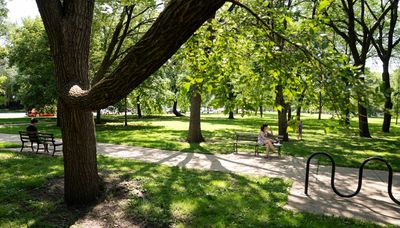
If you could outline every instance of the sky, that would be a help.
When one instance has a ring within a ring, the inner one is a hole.
[[[14,23],[21,24],[22,20],[22,18],[28,17],[32,17],[33,18],[39,15],[35,0],[7,0],[7,8],[9,9],[8,16],[8,21]]]

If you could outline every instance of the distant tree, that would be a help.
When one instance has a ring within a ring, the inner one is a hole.
[[[17,27],[12,31],[10,32],[9,57],[9,62],[11,66],[16,66],[18,74],[16,78],[15,88],[19,99],[26,108],[30,108],[34,107],[38,109],[42,109],[47,106],[55,106],[56,102],[56,85],[54,73],[54,66],[46,33],[40,17],[33,19],[27,18],[23,20],[21,27]]]
[[[390,82],[389,64],[393,54],[395,48],[400,42],[400,37],[398,19],[398,9],[399,1],[395,0],[393,1],[381,1],[380,4],[371,4],[366,3],[368,7],[369,12],[379,24],[377,33],[372,36],[372,43],[382,63],[382,68],[383,94],[385,98],[384,111],[384,120],[382,126],[382,132],[389,132],[390,130],[391,121],[393,104],[391,97],[392,93]],[[380,19],[381,15],[386,15],[384,19]],[[368,26],[364,24],[364,29],[368,29]],[[379,7],[375,6],[379,5]]]

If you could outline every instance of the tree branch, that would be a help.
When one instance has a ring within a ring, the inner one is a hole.
[[[273,31],[275,35],[276,35],[282,40],[286,42],[300,50],[309,58],[315,59],[323,65],[325,65],[322,61],[306,48],[298,44],[293,42],[287,38],[283,35],[275,31],[260,17],[253,11],[250,8],[236,0],[227,0],[227,2],[231,2],[231,3],[243,8],[253,16],[260,22],[262,23],[262,24],[267,30],[272,31]],[[270,36],[272,35],[267,34],[268,37],[273,40],[274,39]]]
[[[61,95],[64,102],[68,105],[72,105],[87,110],[94,110],[105,107],[118,101],[128,94],[153,73],[179,49],[181,45],[187,41],[193,33],[219,9],[225,2],[224,0],[171,0],[170,2],[151,27],[135,46],[133,46],[112,73],[95,84],[90,90],[84,90],[73,84],[69,84],[63,91]]]
[[[115,28],[110,42],[107,48],[107,50],[100,66],[93,79],[91,83],[92,85],[96,83],[101,80],[104,76],[107,70],[110,66],[112,63],[111,59],[116,45],[117,45],[119,39],[119,35],[123,27],[123,23],[125,19],[127,12],[125,7],[124,9],[121,13],[118,23]]]

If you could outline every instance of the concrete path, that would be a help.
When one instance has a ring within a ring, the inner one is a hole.
[[[290,191],[288,203],[285,208],[298,211],[305,211],[370,220],[382,224],[392,224],[400,227],[400,207],[389,198],[387,191],[387,171],[364,170],[364,177],[361,191],[357,196],[350,198],[343,198],[336,195],[330,187],[330,166],[322,166],[312,165],[310,175],[309,195],[304,195],[305,163],[305,158],[285,157],[281,158],[275,157],[268,160],[248,154],[211,155],[191,153],[186,153],[121,145],[98,143],[98,153],[113,157],[124,158],[181,167],[228,172],[250,175],[290,178],[295,181]],[[342,194],[349,194],[357,190],[358,169],[337,167],[336,171],[335,186]],[[392,193],[396,199],[400,201],[400,173],[394,173]],[[19,142],[19,135],[0,134],[0,141]]]

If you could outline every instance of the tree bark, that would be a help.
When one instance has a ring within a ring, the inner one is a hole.
[[[97,172],[96,149],[95,127],[91,110],[104,108],[119,101],[153,73],[178,50],[181,45],[208,19],[224,4],[225,0],[171,0],[159,17],[138,43],[132,47],[122,61],[110,75],[102,79],[90,88],[89,83],[89,58],[90,36],[93,17],[94,0],[36,0],[49,40],[50,47],[55,65],[55,72],[57,83],[57,93],[60,104],[61,126],[63,146],[65,177],[65,200],[68,205],[76,204],[81,205],[94,201],[100,193],[99,177]]]
[[[94,122],[92,112],[79,110],[63,105],[62,109],[63,115],[61,127],[63,143],[64,167],[65,190],[64,197],[66,202],[71,205],[76,205],[85,204],[96,200],[100,193],[100,184],[97,167],[96,146],[96,140],[94,128]]]
[[[263,116],[263,107],[262,108],[261,104],[259,108],[260,114],[261,119]]]
[[[201,132],[201,118],[200,120],[201,114],[201,96],[197,91],[196,86],[193,86],[193,90],[191,99],[190,118],[189,129],[187,141],[190,143],[199,143],[204,141],[204,139]]]

